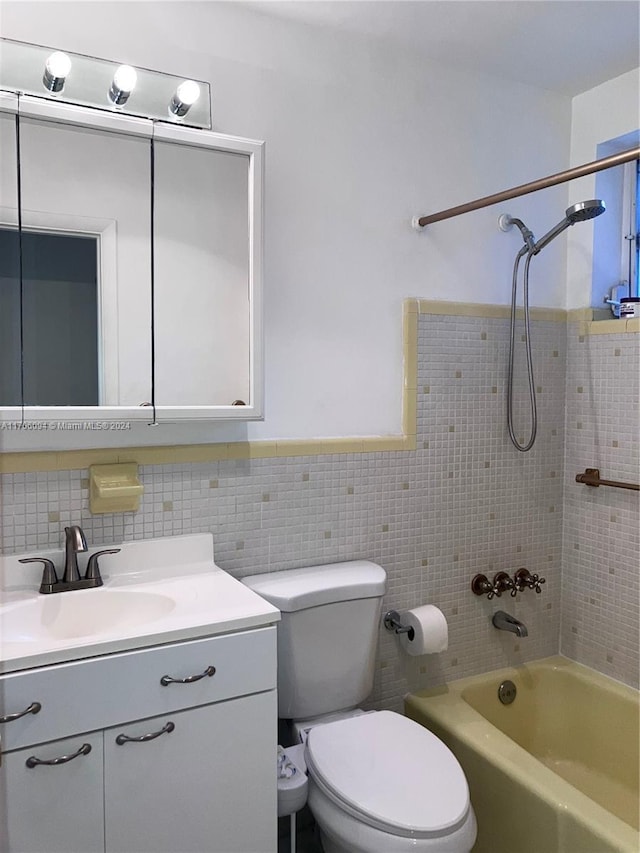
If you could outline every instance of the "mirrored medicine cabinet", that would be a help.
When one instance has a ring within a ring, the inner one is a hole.
[[[1,90],[0,99],[0,421],[128,420],[145,423],[197,419],[249,420],[262,418],[262,211],[263,143],[170,122],[62,102],[16,91]]]

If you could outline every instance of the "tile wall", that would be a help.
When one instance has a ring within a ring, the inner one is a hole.
[[[639,438],[640,434],[640,334],[583,335],[579,324],[570,323],[568,329],[564,522],[561,650],[564,655],[637,687],[640,673],[639,647],[640,627],[640,505],[638,492],[605,487],[592,488],[575,483],[575,475],[588,467],[600,469],[601,478],[632,483],[640,482]]]
[[[428,602],[440,606],[449,621],[449,650],[439,655],[412,658],[401,652],[395,637],[381,630],[377,678],[371,705],[400,709],[405,691],[556,653],[560,628],[563,462],[566,326],[561,322],[535,321],[533,331],[540,427],[537,443],[529,454],[521,454],[510,445],[505,426],[505,380],[509,322],[503,319],[419,314],[417,450],[240,460],[141,467],[145,491],[140,512],[93,517],[88,510],[88,471],[1,475],[1,536],[6,554],[61,546],[64,525],[80,522],[91,545],[201,531],[213,532],[218,564],[236,576],[354,558],[368,558],[381,564],[389,574],[385,608],[402,609]],[[476,572],[513,571],[522,565],[546,577],[542,595],[527,591],[514,598],[488,600],[472,595],[469,583]],[[491,614],[502,607],[526,623],[530,635],[522,640],[491,627]],[[518,395],[518,421],[526,424],[527,392]]]

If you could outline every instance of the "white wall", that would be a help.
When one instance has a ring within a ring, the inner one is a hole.
[[[603,143],[637,132],[640,127],[640,69],[635,69],[575,97],[572,104],[571,155],[571,165],[576,166],[592,161],[598,157],[597,147]],[[570,229],[567,275],[567,308],[576,308],[590,306],[592,293],[592,250],[594,225],[600,221],[595,220]],[[603,173],[575,180],[571,185],[571,200],[576,201],[596,197],[597,185],[601,185]],[[614,151],[605,151],[602,156],[606,156]]]
[[[445,67],[372,39],[281,21],[233,3],[191,2],[125,3],[2,2],[1,31],[6,36],[211,81],[215,131],[266,140],[265,276],[266,420],[261,424],[139,427],[112,441],[127,444],[354,435],[399,434],[401,421],[401,304],[406,296],[492,303],[509,302],[513,256],[520,243],[517,233],[502,234],[495,224],[504,210],[523,218],[537,235],[559,220],[569,200],[566,185],[438,224],[419,234],[410,229],[410,219],[564,169],[569,165],[571,103],[568,97],[501,78],[468,73]],[[532,266],[531,300],[534,305],[565,306],[565,243],[558,239]],[[48,447],[95,446],[95,432],[44,438]],[[35,438],[0,437],[4,449],[33,446]]]

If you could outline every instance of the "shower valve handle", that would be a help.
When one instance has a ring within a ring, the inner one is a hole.
[[[525,568],[520,568],[515,574],[514,579],[517,590],[522,591],[526,588],[532,589],[536,591],[536,593],[542,593],[541,584],[545,583],[546,579],[541,577],[536,573],[531,573]]]
[[[534,589],[536,593],[542,593],[541,585],[546,582],[546,578],[540,578],[537,574],[532,576],[532,580],[533,582],[530,588]]]
[[[500,571],[493,577],[493,589],[497,597],[501,597],[501,593],[509,591],[513,597],[516,593],[515,584],[506,571]]]
[[[535,590],[537,593],[541,593],[541,584],[545,584],[546,580],[545,578],[541,578],[537,573],[535,573],[530,575],[530,576],[526,581],[527,586],[531,589]]]
[[[486,594],[488,599],[491,600],[496,595],[500,596],[500,591],[496,589],[496,586],[490,582],[485,574],[476,574],[473,579],[471,584],[471,588],[474,594],[480,596]]]

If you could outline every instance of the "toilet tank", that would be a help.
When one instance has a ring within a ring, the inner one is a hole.
[[[281,718],[304,719],[355,707],[370,694],[373,684],[376,650],[382,598],[385,588],[386,574],[383,568],[369,561],[351,561],[245,577],[243,582],[281,611],[281,621],[278,626],[278,713]]]

